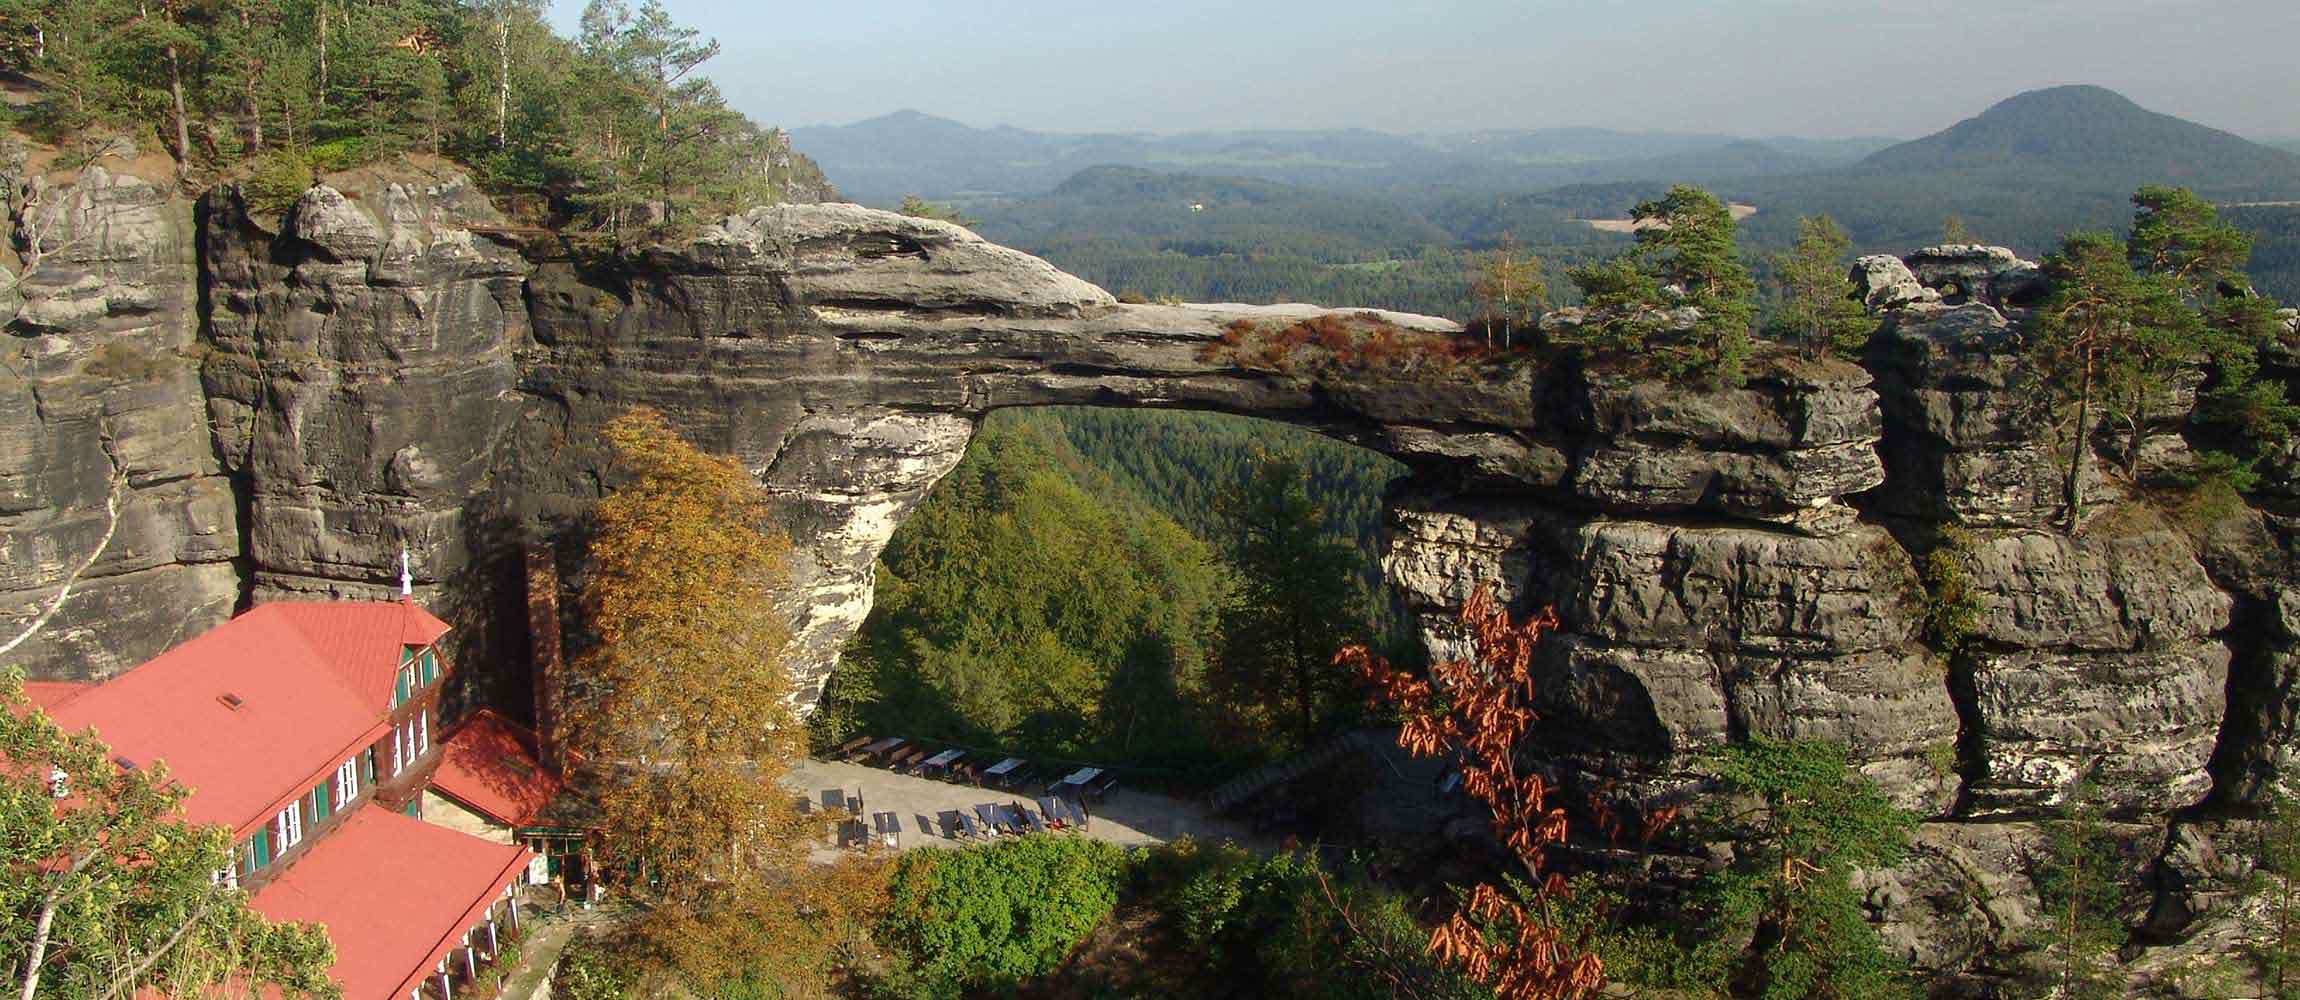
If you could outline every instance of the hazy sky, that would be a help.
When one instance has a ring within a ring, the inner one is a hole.
[[[1594,125],[1630,130],[1914,137],[1946,126],[2018,91],[2062,83],[2101,83],[2151,108],[2254,137],[2300,137],[2300,0],[1744,0],[1710,3],[1676,0],[804,0],[789,3],[665,0],[678,18],[721,40],[725,53],[706,67],[740,109],[771,125],[841,124],[908,107],[977,124],[1064,131],[1367,127],[1395,131]],[[554,0],[558,21],[571,28],[584,0]]]

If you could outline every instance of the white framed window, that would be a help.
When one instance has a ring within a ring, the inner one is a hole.
[[[356,758],[348,759],[339,766],[335,776],[332,804],[335,809],[340,810],[354,800],[359,793],[359,778]]]
[[[430,746],[428,727],[428,707],[420,708],[413,721],[416,729],[415,736],[416,756],[420,757],[429,750]]]
[[[275,818],[274,825],[275,840],[274,845],[274,855],[281,854],[299,842],[303,834],[303,821],[300,801],[282,810]]]
[[[396,776],[402,772],[409,759],[406,743],[406,732],[404,726],[394,725],[393,730],[393,741],[390,774]]]
[[[211,883],[230,889],[235,889],[239,887],[238,883],[236,866],[227,865],[214,871],[211,875]]]

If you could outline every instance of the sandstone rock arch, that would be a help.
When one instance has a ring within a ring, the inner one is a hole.
[[[220,620],[245,599],[390,593],[402,543],[416,549],[421,595],[460,624],[474,658],[513,662],[523,626],[510,567],[522,535],[569,531],[610,479],[595,429],[630,404],[655,405],[702,445],[740,456],[772,491],[796,546],[797,664],[816,687],[867,608],[871,559],[926,490],[958,461],[978,419],[999,407],[1067,403],[1212,409],[1298,423],[1399,458],[1412,472],[1391,493],[1392,540],[1384,568],[1444,645],[1444,613],[1481,582],[1560,611],[1567,625],[1550,647],[1567,758],[1642,791],[1664,795],[1704,747],[1754,734],[1840,738],[1895,797],[1931,817],[1910,867],[1878,877],[1886,914],[1929,967],[1952,968],[2008,924],[1943,921],[1932,901],[2004,886],[2037,817],[2089,775],[2183,879],[2168,894],[2198,886],[2211,832],[2171,818],[2208,796],[2247,800],[2290,783],[2300,635],[2291,613],[2290,474],[2203,545],[2105,479],[2086,483],[2095,522],[2061,535],[2047,423],[2026,407],[2012,326],[2034,291],[2034,268],[1990,247],[1865,259],[1858,271],[1887,323],[1864,363],[1776,363],[1734,391],[1691,393],[1633,380],[1497,366],[1442,380],[1366,364],[1289,371],[1209,350],[1239,319],[1277,328],[1325,313],[1313,307],[1127,305],[1043,262],[944,224],[840,205],[784,205],[744,213],[681,243],[604,265],[504,222],[461,178],[363,173],[311,191],[282,219],[260,217],[226,188],[189,207],[159,183],[93,168],[43,201],[34,231],[58,242],[19,287],[0,399],[0,627],[38,601],[94,535],[115,461],[130,485],[116,539],[56,626],[18,653],[35,677],[102,677]],[[1950,660],[1922,640],[1925,605],[1913,561],[1943,524],[1968,532],[1978,644]],[[1441,320],[1381,313],[1379,324],[1419,336],[1451,336]],[[2152,462],[2180,460],[2174,413],[2145,448]]]

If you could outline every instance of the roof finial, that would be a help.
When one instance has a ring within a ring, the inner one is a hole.
[[[409,551],[404,544],[400,556],[401,567],[400,580],[400,595],[404,601],[412,602],[412,582],[411,559]]]

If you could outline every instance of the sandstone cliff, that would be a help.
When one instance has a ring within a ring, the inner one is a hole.
[[[34,615],[120,507],[118,532],[51,630],[17,655],[38,677],[112,674],[254,599],[386,592],[402,545],[414,552],[421,595],[458,622],[474,672],[522,688],[516,546],[542,540],[577,565],[584,510],[615,482],[597,431],[624,407],[654,405],[703,447],[738,456],[768,488],[794,547],[794,663],[810,702],[867,610],[875,556],[993,408],[1058,403],[1206,408],[1295,422],[1397,457],[1413,471],[1394,487],[1387,571],[1445,650],[1447,615],[1478,584],[1560,613],[1550,714],[1555,766],[1631,795],[1663,799],[1699,780],[1703,750],[1755,734],[1843,740],[1890,795],[1929,818],[1908,864],[1864,877],[1891,941],[1946,975],[2014,945],[2036,902],[2024,875],[2042,817],[2087,788],[2130,846],[2131,879],[2156,891],[2150,932],[2176,939],[2226,901],[2233,810],[2291,784],[2300,692],[2300,606],[2293,598],[2300,473],[2272,473],[2255,507],[2203,528],[2182,524],[2112,473],[2087,479],[2088,518],[2063,532],[2056,432],[2019,362],[2018,320],[2038,293],[2036,268],[1997,248],[1951,247],[1863,260],[1856,272],[1885,323],[1860,365],[1765,356],[1744,388],[1704,393],[1564,366],[1476,362],[1437,372],[1338,348],[1300,365],[1257,359],[1251,341],[1315,319],[1341,341],[1451,337],[1442,319],[1287,307],[1127,305],[1050,265],[947,224],[830,203],[758,208],[648,252],[607,259],[512,233],[461,177],[367,172],[314,189],[274,220],[222,188],[191,205],[149,182],[95,168],[51,182],[12,220],[22,279],[0,391],[9,445],[0,456],[0,628]],[[1969,636],[1946,643],[1920,569],[1938,555],[1963,576]],[[2145,450],[2150,469],[2185,462],[2178,413],[2165,414]]]

